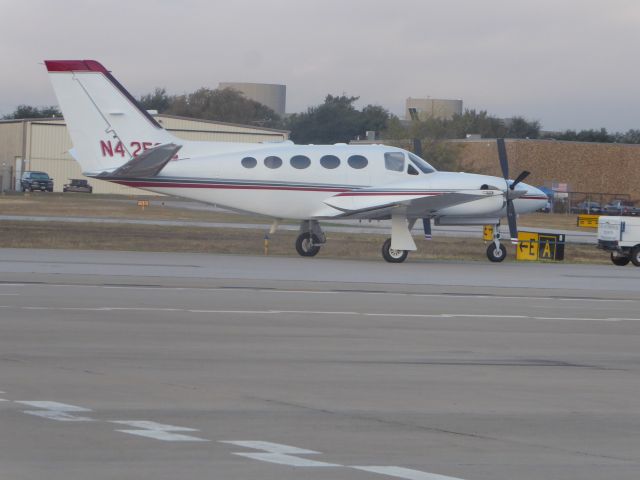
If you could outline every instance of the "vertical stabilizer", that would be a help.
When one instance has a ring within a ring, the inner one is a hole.
[[[115,169],[155,145],[179,141],[162,127],[151,115],[142,108],[131,94],[98,62],[91,60],[49,60],[45,63],[74,146],[74,157],[81,165],[83,172],[98,173]]]

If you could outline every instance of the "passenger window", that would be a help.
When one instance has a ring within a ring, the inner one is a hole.
[[[276,169],[282,166],[282,159],[276,156],[269,156],[264,159],[264,165],[268,168],[272,169]]]
[[[242,166],[246,168],[252,168],[256,167],[257,163],[256,159],[252,157],[246,157],[241,160],[241,162]]]
[[[333,169],[337,168],[340,164],[340,159],[337,157],[333,155],[326,155],[320,158],[320,164],[325,168],[329,169]]]
[[[405,158],[403,153],[399,152],[389,152],[385,154],[385,169],[398,172],[404,172]]]
[[[311,162],[309,158],[303,155],[294,155],[290,160],[290,162],[291,166],[297,169],[304,169],[309,167]]]
[[[368,162],[367,158],[361,155],[353,155],[348,158],[348,165],[352,168],[357,169],[361,169],[365,168],[368,164]]]
[[[408,171],[407,171],[409,175],[418,175],[419,173],[413,165],[409,164],[408,169]]]

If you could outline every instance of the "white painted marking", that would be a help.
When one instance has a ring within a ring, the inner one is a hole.
[[[340,467],[343,465],[311,460],[295,456],[294,455],[322,454],[320,452],[309,450],[287,445],[261,441],[223,441],[219,442],[264,451],[259,453],[253,453],[233,452],[233,454],[261,461],[298,467]]]
[[[410,480],[463,480],[456,477],[445,476],[417,470],[394,466],[352,466],[351,468],[364,471]]]
[[[16,403],[24,404],[37,408],[41,410],[28,410],[23,412],[27,414],[58,421],[66,421],[81,422],[94,421],[94,419],[87,417],[72,415],[68,412],[90,412],[93,410],[86,408],[62,403],[47,401],[17,401]]]
[[[0,293],[0,296],[18,296],[21,294],[17,293]]]
[[[9,400],[6,399],[0,398],[0,402],[5,402]]]
[[[589,317],[554,317],[519,315],[485,314],[452,313],[434,314],[413,314],[389,312],[383,313],[348,311],[287,310],[224,310],[202,309],[159,308],[145,307],[45,307],[39,306],[23,307],[0,305],[0,308],[8,308],[22,310],[74,311],[116,312],[129,311],[172,312],[183,312],[205,314],[235,314],[258,315],[282,315],[286,314],[307,315],[346,316],[413,318],[433,318],[437,319],[458,318],[509,319],[568,321],[611,322],[634,321],[640,321],[640,318],[616,317],[593,318]]]
[[[111,421],[111,423],[126,425],[136,428],[135,429],[117,430],[116,431],[145,437],[163,441],[180,442],[208,442],[209,440],[193,436],[175,433],[172,432],[195,432],[199,430],[193,428],[176,426],[163,424],[151,421],[135,420],[131,421]]]

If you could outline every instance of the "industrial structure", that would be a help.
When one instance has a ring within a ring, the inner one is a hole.
[[[58,118],[45,119],[8,120],[0,121],[0,191],[20,190],[20,177],[23,171],[34,170],[47,172],[54,180],[54,191],[62,191],[63,185],[73,178],[84,178],[79,165],[68,152],[73,147],[64,119]],[[288,131],[202,120],[161,114],[154,116],[166,129],[178,137],[187,140],[200,140],[238,142],[280,142],[288,139]],[[90,178],[94,193],[135,194],[144,194],[144,191]]]
[[[276,84],[253,83],[231,82],[222,82],[218,85],[220,89],[231,88],[240,92],[250,99],[258,102],[268,107],[281,117],[285,115],[286,103],[286,85]]]
[[[406,99],[405,116],[405,120],[409,121],[413,119],[411,112],[413,110],[417,115],[419,119],[423,120],[428,118],[447,119],[451,119],[455,115],[461,115],[463,107],[463,100],[458,100],[427,98],[414,98],[410,97]]]

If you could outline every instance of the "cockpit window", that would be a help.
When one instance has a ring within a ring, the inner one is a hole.
[[[408,167],[407,173],[410,175],[419,175],[419,173],[417,169],[411,164],[409,164]]]
[[[409,158],[411,162],[412,163],[419,169],[424,173],[432,173],[436,171],[433,167],[424,160],[421,158],[411,153],[409,153]]]
[[[388,152],[384,154],[385,160],[385,168],[388,170],[400,172],[404,172],[405,158],[404,154],[401,152]]]

